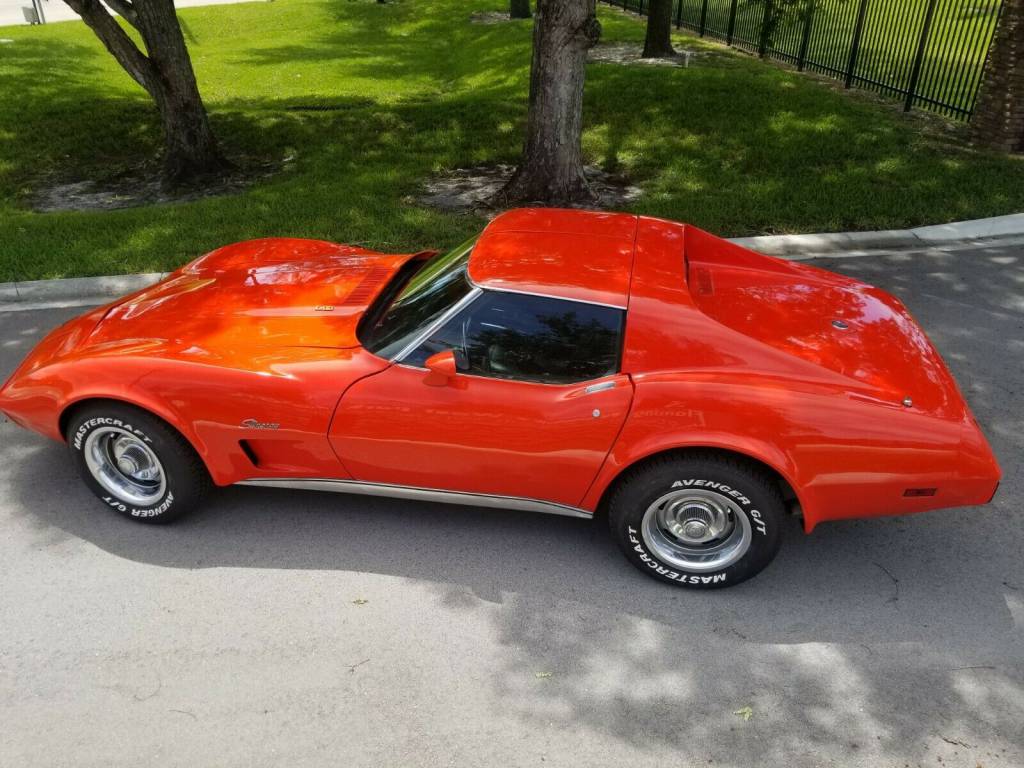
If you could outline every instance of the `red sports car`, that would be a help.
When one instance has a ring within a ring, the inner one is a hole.
[[[751,252],[687,225],[635,215],[525,208],[499,215],[480,235],[448,252],[392,255],[321,241],[270,238],[220,247],[150,287],[64,324],[41,342],[0,391],[0,408],[16,423],[66,443],[87,485],[108,507],[143,522],[166,522],[197,506],[212,483],[304,488],[549,512],[587,518],[603,512],[622,551],[642,572],[671,583],[703,588],[733,585],[761,571],[776,554],[787,513],[799,514],[808,533],[820,522],[988,503],[996,492],[1001,470],[941,357],[898,299],[859,281]]]

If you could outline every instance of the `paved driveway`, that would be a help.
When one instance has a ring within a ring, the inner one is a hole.
[[[237,488],[220,491],[204,512],[166,529],[131,524],[101,508],[75,477],[61,447],[4,423],[0,430],[0,766],[381,766],[660,765],[671,766],[1019,766],[1024,764],[1024,520],[1019,500],[1024,487],[1024,248],[999,247],[831,260],[822,265],[869,280],[899,294],[926,327],[960,380],[1004,467],[1006,477],[997,503],[984,509],[942,511],[917,517],[825,524],[807,538],[793,525],[777,562],[751,583],[712,594],[689,593],[653,582],[629,567],[597,525],[574,519],[334,495]],[[0,313],[0,375],[5,375],[43,332],[78,310]],[[733,713],[750,706],[749,721]]]

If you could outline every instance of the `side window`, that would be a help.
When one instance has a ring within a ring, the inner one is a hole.
[[[624,311],[614,308],[553,298],[511,293],[484,291],[480,297],[447,322],[401,362],[422,367],[427,358],[439,351],[454,349],[459,370],[472,375],[556,384],[580,382],[598,378],[618,371],[624,316]]]

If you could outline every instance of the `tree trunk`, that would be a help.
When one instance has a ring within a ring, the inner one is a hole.
[[[522,19],[531,18],[530,0],[510,0],[510,17],[513,19]]]
[[[560,204],[593,201],[594,197],[584,176],[581,143],[583,95],[587,52],[599,39],[601,28],[596,16],[595,0],[538,0],[536,5],[526,138],[521,162],[511,179],[496,196],[496,201],[502,203],[525,201]]]
[[[139,31],[147,52],[143,54],[99,0],[65,0],[79,14],[120,64],[151,96],[159,109],[164,134],[163,179],[165,186],[174,187],[191,184],[224,172],[230,166],[220,152],[198,89],[191,63],[172,0],[106,0],[108,5]]]
[[[186,183],[223,172],[226,164],[218,148],[196,81],[191,62],[172,0],[137,0],[140,28],[150,59],[156,70],[156,91],[153,95],[161,114],[164,131],[163,171],[165,182],[171,185]]]
[[[676,55],[671,43],[672,13],[673,0],[650,0],[644,47],[641,58],[662,58],[671,57]]]
[[[985,69],[977,103],[970,125],[973,140],[980,145],[1011,152],[1024,152],[1024,0],[1005,0]]]

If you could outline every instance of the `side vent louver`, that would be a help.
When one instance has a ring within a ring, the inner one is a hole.
[[[255,452],[247,440],[239,440],[239,446],[253,465],[259,467],[259,459]]]

